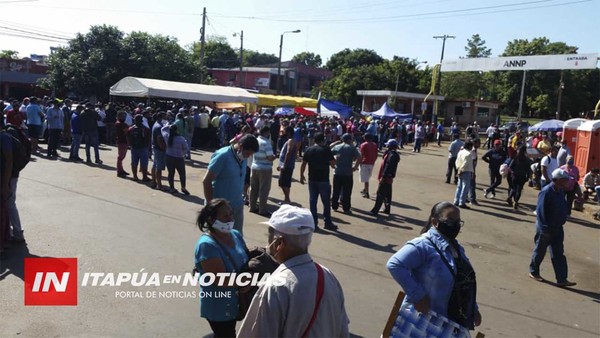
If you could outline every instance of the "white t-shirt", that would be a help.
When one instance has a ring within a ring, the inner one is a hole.
[[[551,177],[553,171],[559,167],[557,158],[553,158],[550,156],[544,156],[541,161],[541,165],[542,167],[546,167],[548,177]],[[541,179],[545,183],[545,179],[543,175]]]

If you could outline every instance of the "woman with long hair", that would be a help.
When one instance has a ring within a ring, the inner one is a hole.
[[[475,273],[465,253],[464,249],[458,242],[456,238],[464,224],[460,217],[460,209],[449,202],[439,202],[434,205],[423,229],[420,236],[408,242],[395,254],[387,261],[387,267],[394,279],[400,284],[406,295],[402,304],[402,308],[406,308],[426,314],[431,310],[453,321],[470,330],[481,324],[481,316],[476,301],[476,282]]]
[[[226,200],[217,198],[207,202],[206,206],[199,213],[196,223],[199,229],[203,232],[198,241],[195,248],[195,269],[202,275],[208,273],[214,274],[240,272],[242,268],[249,260],[247,247],[240,232],[233,228],[234,221],[232,209]],[[236,318],[238,317],[238,292],[246,292],[249,288],[243,288],[238,290],[238,286],[229,286],[231,281],[228,276],[220,286],[215,283],[209,286],[201,286],[200,297],[200,315],[208,321],[216,338],[223,337],[235,337]],[[216,297],[217,292],[226,292],[230,297]],[[216,278],[217,282],[224,278]]]
[[[517,154],[511,161],[509,165],[510,173],[507,179],[509,182],[509,195],[507,202],[514,207],[516,211],[519,207],[519,200],[520,200],[523,187],[530,177],[532,172],[531,169],[531,161],[527,155],[527,145],[521,145],[517,150]]]
[[[184,158],[188,149],[187,141],[183,136],[179,135],[178,127],[175,123],[169,126],[165,126],[161,129],[167,145],[166,154],[166,165],[168,172],[168,181],[170,189],[169,193],[178,193],[174,186],[174,181],[175,171],[178,172],[181,185],[181,192],[187,195],[191,194],[186,188],[186,177],[185,162]]]

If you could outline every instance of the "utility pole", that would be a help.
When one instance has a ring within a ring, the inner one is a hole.
[[[442,36],[434,36],[433,39],[442,39],[443,41],[440,60],[440,68],[438,71],[434,94],[436,97],[434,101],[433,114],[432,122],[437,124],[437,119],[439,108],[439,102],[437,96],[439,96],[441,91],[441,67],[444,56],[445,47],[446,39],[455,39],[455,36],[452,36],[445,34]]]
[[[556,115],[556,119],[560,120],[561,114],[561,108],[562,94],[564,87],[564,80],[563,82],[564,76],[564,70],[561,70],[560,82],[559,84],[558,95],[558,99]]]
[[[240,66],[239,83],[239,87],[242,88],[246,87],[245,86],[245,84],[243,81],[243,31],[242,29],[240,36],[241,40],[240,51],[240,62],[239,60]],[[238,33],[234,33],[233,36],[236,37]]]
[[[205,24],[206,20],[206,7],[204,7],[203,10],[202,26],[201,30],[200,49],[200,82],[202,83],[204,79],[204,68],[205,46],[205,34],[206,28]]]

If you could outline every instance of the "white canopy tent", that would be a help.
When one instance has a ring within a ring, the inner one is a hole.
[[[318,114],[319,116],[327,118],[340,118],[340,114],[338,112],[327,109],[325,106],[321,105],[320,110],[320,114]],[[303,108],[305,109],[317,113],[317,108]]]
[[[110,88],[110,95],[118,96],[137,97],[157,97],[210,102],[224,102],[257,103],[258,99],[257,96],[241,88],[199,84],[178,82],[143,78],[129,77],[125,77]]]

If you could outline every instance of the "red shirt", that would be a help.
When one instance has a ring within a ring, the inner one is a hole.
[[[365,142],[361,144],[360,149],[362,164],[373,165],[377,159],[378,153],[377,145],[373,142]]]

